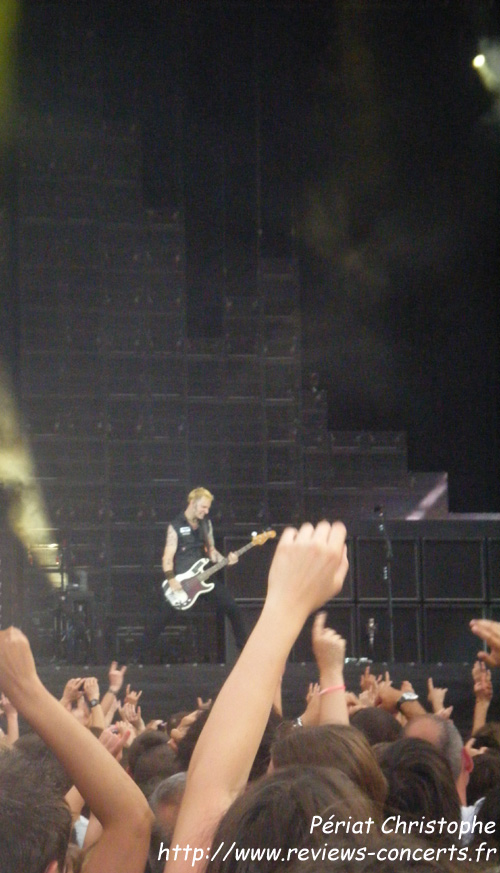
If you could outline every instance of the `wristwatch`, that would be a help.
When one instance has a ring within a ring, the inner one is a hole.
[[[98,705],[99,705],[100,702],[99,699],[91,699],[89,702],[89,707],[92,709]]]
[[[413,692],[407,691],[409,692],[404,692],[398,700],[396,704],[396,708],[400,711],[401,707],[404,703],[416,701],[419,699],[417,694]]]

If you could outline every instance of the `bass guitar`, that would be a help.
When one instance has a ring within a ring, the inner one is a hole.
[[[190,609],[201,594],[209,593],[214,587],[214,583],[207,583],[208,579],[228,564],[227,557],[205,569],[206,565],[210,563],[209,558],[202,558],[195,562],[187,572],[175,576],[183,590],[175,590],[170,586],[168,578],[163,581],[162,586],[164,596],[171,606],[177,610],[184,611]],[[269,539],[276,538],[276,531],[269,530],[261,533],[252,535],[252,540],[234,553],[239,557],[251,548],[262,545]]]

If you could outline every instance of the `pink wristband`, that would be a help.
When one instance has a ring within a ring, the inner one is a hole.
[[[323,689],[319,692],[320,696],[326,694],[333,692],[340,691],[345,691],[345,684],[337,684],[339,685],[330,686]]]

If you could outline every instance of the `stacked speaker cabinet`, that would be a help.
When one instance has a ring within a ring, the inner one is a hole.
[[[453,651],[454,660],[469,662],[474,661],[479,641],[470,633],[469,623],[472,618],[482,616],[487,597],[488,577],[487,551],[489,543],[479,531],[467,531],[462,540],[452,539],[444,529],[435,536],[422,538],[422,552],[424,611],[424,632],[426,660],[431,661],[444,661]],[[495,573],[490,580],[490,585],[495,587]]]
[[[360,654],[376,660],[386,660],[390,651],[389,615],[388,610],[389,580],[392,584],[395,658],[400,661],[419,662],[422,658],[421,640],[420,589],[418,543],[412,538],[396,538],[391,536],[392,560],[388,558],[386,540],[379,534],[375,537],[356,537],[357,622]]]
[[[379,521],[360,521],[349,526],[348,546],[349,572],[340,595],[326,606],[329,624],[347,639],[347,657],[364,658],[378,663],[390,661],[390,644],[389,577],[391,582],[395,662],[473,663],[481,645],[469,628],[470,619],[477,617],[490,617],[500,622],[500,542],[497,523],[493,519],[455,520],[417,522],[386,520],[385,525],[391,551],[388,561],[387,540],[381,531]],[[276,545],[275,540],[259,549],[253,549],[235,566],[228,569],[225,582],[241,604],[249,631],[255,624],[263,605],[269,568]],[[290,657],[292,661],[311,661],[310,620],[298,638]],[[243,538],[226,538],[226,549],[236,549],[245,544]],[[230,628],[226,625],[226,646],[232,657],[235,653]]]
[[[18,231],[20,339],[19,368],[23,414],[47,511],[41,545],[53,529],[59,546],[64,544],[69,584],[92,591],[96,617],[94,657],[129,649],[152,610],[160,579],[166,524],[183,508],[189,488],[203,484],[216,494],[212,512],[219,548],[248,542],[252,532],[326,518],[361,516],[408,484],[404,434],[329,433],[327,404],[315,374],[302,374],[299,272],[294,256],[295,114],[287,103],[294,60],[289,42],[281,38],[291,15],[287,4],[256,5],[250,42],[236,4],[208,4],[200,16],[199,3],[171,4],[164,96],[170,122],[165,177],[171,194],[161,212],[144,206],[142,137],[136,123],[134,55],[121,49],[135,40],[122,29],[115,57],[104,56],[99,4],[28,3],[25,32],[31,40],[30,90],[21,84],[21,103],[28,106],[19,125]],[[500,611],[499,542],[496,532],[463,535],[406,528],[393,534],[393,577],[396,657],[401,660],[444,659],[452,646],[454,657],[469,657],[473,645],[463,643],[468,618],[479,611]],[[383,582],[384,544],[377,530],[349,531],[350,574],[340,598],[328,605],[329,621],[347,637],[350,656],[387,657],[386,589]],[[209,192],[210,243],[216,251],[213,284],[195,289],[190,310],[206,307],[220,317],[213,331],[200,336],[188,327],[185,207],[180,152],[193,176],[209,162],[216,180]],[[209,70],[218,72],[215,105],[221,131],[216,160],[200,153],[194,127],[181,120],[183,100],[204,119],[207,111],[194,87],[199,71],[185,68],[191,57],[187,41],[195,29],[220,24],[226,37],[220,59],[205,54]],[[260,611],[273,545],[253,551],[225,576],[252,624]],[[23,584],[32,626],[43,629],[47,595],[59,594],[57,585],[37,589],[27,561]],[[293,649],[295,660],[311,658],[309,626]],[[206,660],[215,658],[212,633],[197,643],[197,654]],[[115,99],[121,87],[127,92],[122,119]],[[249,53],[243,66],[238,47],[244,43]],[[458,630],[447,630],[451,615],[458,617]],[[171,639],[179,639],[179,621],[172,623]]]
[[[22,557],[20,545],[9,531],[5,529],[0,529],[0,629],[4,629],[12,625],[19,626],[22,619],[24,594],[23,590],[22,567]]]
[[[36,465],[37,475],[47,506],[47,527],[55,528],[57,541],[69,543],[70,585],[76,585],[83,571],[99,605],[97,612],[107,618],[99,629],[102,651],[119,624],[142,623],[142,614],[154,573],[157,519],[161,523],[175,488],[184,493],[187,474],[186,368],[182,353],[184,333],[184,259],[183,222],[178,209],[160,215],[143,211],[141,197],[141,152],[135,128],[116,130],[105,123],[78,129],[73,120],[25,118],[20,137],[19,228],[21,339],[21,384],[24,412]],[[29,610],[43,612],[43,595],[41,603],[30,605]]]

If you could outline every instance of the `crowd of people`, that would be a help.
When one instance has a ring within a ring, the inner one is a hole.
[[[428,700],[421,700],[407,681],[396,688],[388,674],[376,676],[367,667],[359,689],[346,689],[344,680],[345,640],[327,625],[322,605],[340,592],[348,569],[344,525],[323,523],[284,530],[272,561],[263,612],[215,701],[198,699],[194,711],[168,714],[168,701],[157,719],[143,722],[141,692],[126,685],[126,667],[112,662],[104,694],[95,678],[71,678],[57,701],[41,683],[27,637],[14,627],[0,632],[0,688],[4,730],[0,739],[0,870],[4,873],[165,873],[188,870],[233,873],[341,870],[369,873],[373,870],[454,871],[466,865],[492,870],[500,866],[500,724],[486,720],[493,693],[491,671],[500,665],[500,623],[479,619],[471,623],[471,632],[487,644],[471,670],[475,704],[468,736],[463,737],[455,726],[445,690],[428,681]],[[282,713],[281,683],[290,651],[310,614],[314,613],[312,644],[319,677],[307,690],[303,713]],[[19,736],[18,715],[26,727]]]

